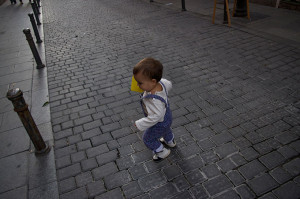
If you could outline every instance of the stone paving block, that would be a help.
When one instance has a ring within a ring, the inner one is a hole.
[[[178,177],[173,180],[172,181],[172,182],[179,191],[183,191],[189,188],[190,188],[191,185],[189,184],[184,176],[185,175],[182,175]]]
[[[295,150],[299,153],[300,153],[300,140],[296,140],[298,141],[293,142],[290,144],[288,145]]]
[[[97,119],[98,120],[95,120],[91,122],[83,124],[83,127],[84,131],[88,131],[96,128],[99,128],[100,124],[101,126],[102,124],[101,120]],[[102,130],[101,128],[101,132],[103,132]]]
[[[211,196],[215,195],[222,192],[223,191],[227,189],[232,187],[233,186],[229,180],[223,175],[221,175],[217,177],[209,180],[203,183],[204,188],[206,189]]]
[[[126,156],[134,153],[135,152],[132,147],[131,145],[127,145],[129,146],[125,146],[118,148],[119,153],[120,157]]]
[[[59,158],[55,160],[56,164],[56,168],[59,169],[70,165],[71,163],[71,161],[70,156],[66,156]]]
[[[118,169],[115,163],[113,162],[111,162],[107,164],[96,168],[92,170],[92,173],[95,180],[98,180],[104,177],[114,173],[118,172]]]
[[[278,167],[269,172],[272,177],[279,183],[282,184],[291,179],[292,177],[289,173],[282,168],[280,167]]]
[[[265,138],[259,134],[255,132],[250,132],[244,136],[253,144],[256,144],[263,141],[264,139],[265,141]]]
[[[257,158],[259,155],[252,147],[248,147],[250,148],[247,148],[243,150],[240,152],[244,158],[248,161],[250,161]]]
[[[151,151],[147,149],[146,150],[133,154],[132,157],[135,163],[139,163],[143,162],[147,160],[151,160],[153,155]]]
[[[111,132],[120,128],[121,128],[120,124],[119,122],[115,122],[110,124],[100,126],[102,132],[104,133]]]
[[[85,159],[86,159],[86,155],[84,151],[82,151],[75,153],[71,154],[71,157],[72,163],[76,163],[81,161]]]
[[[93,179],[92,175],[90,171],[84,173],[82,173],[76,176],[75,178],[77,186],[77,187],[81,187],[84,186],[93,181]]]
[[[189,192],[187,191],[183,191],[185,192],[182,192],[179,194],[171,198],[174,199],[183,199],[181,198],[189,199],[193,199],[193,198]]]
[[[291,161],[283,165],[284,169],[288,171],[292,176],[296,176],[300,174],[300,158],[295,158],[297,159],[294,159]]]
[[[203,160],[205,164],[208,164],[216,162],[219,160],[219,157],[215,154],[213,150],[212,150],[205,152],[200,154],[200,155]]]
[[[230,143],[226,143],[228,144],[225,144],[221,146],[216,148],[215,151],[219,156],[221,159],[231,155],[239,151],[238,150],[234,145],[235,144]]]
[[[245,180],[237,170],[233,170],[231,171],[230,171],[226,174],[227,176],[235,186],[237,186],[245,182]]]
[[[122,170],[127,169],[133,166],[134,165],[134,161],[131,156],[125,156],[127,157],[120,158],[116,160],[116,162],[118,166],[119,169]]]
[[[107,144],[108,148],[111,150],[112,150],[116,149],[120,147],[119,143],[115,140],[110,140],[112,141],[108,141]]]
[[[236,168],[237,166],[230,158],[227,158],[223,159],[217,162],[217,164],[221,169],[223,172],[226,172]]]
[[[76,189],[72,191],[61,195],[60,198],[63,199],[88,199],[88,197],[85,187],[81,187],[81,188]]]
[[[235,154],[230,157],[230,158],[235,165],[240,166],[245,164],[248,162],[239,154]]]
[[[186,173],[193,170],[197,168],[201,168],[204,164],[203,161],[200,156],[196,155],[198,156],[196,156],[186,159],[179,161],[178,164],[181,169],[184,173]]]
[[[153,171],[161,170],[166,167],[170,166],[170,164],[168,160],[169,159],[164,159],[166,160],[163,160],[159,162],[154,162],[153,160],[145,162],[144,164],[146,168],[146,170],[150,173],[155,172]]]
[[[203,182],[207,179],[202,173],[199,169],[196,169],[186,174],[185,175],[187,180],[192,186]]]
[[[278,185],[278,183],[268,174],[265,173],[260,176],[256,177],[249,181],[248,180],[248,184],[253,191],[254,191],[257,196],[260,196],[277,187]]]
[[[223,132],[217,135],[212,137],[211,140],[215,143],[216,143],[217,146],[219,146],[225,143],[229,142],[233,140],[233,136],[227,132],[225,131],[223,131]]]
[[[247,134],[247,132],[240,127],[238,126],[230,129],[229,130],[230,134],[234,137],[237,138],[241,137]]]
[[[271,192],[268,193],[258,198],[261,199],[271,199],[278,198]]]
[[[104,193],[100,195],[95,197],[95,199],[124,199],[122,192],[120,189],[121,188],[117,188],[115,189],[114,189],[110,191]]]
[[[81,162],[81,165],[82,171],[86,171],[96,168],[98,166],[97,162],[95,158],[92,158],[84,160]]]
[[[92,182],[88,184],[87,185],[87,190],[89,197],[90,198],[94,198],[94,197],[103,193],[106,192],[106,187],[105,189],[104,182],[101,180],[93,182]]]
[[[206,139],[199,141],[198,144],[203,151],[206,151],[215,147],[216,145],[209,139]]]
[[[138,182],[142,190],[145,192],[149,191],[166,183],[167,181],[167,180],[163,174],[164,173],[158,172],[154,173],[153,173],[146,176],[138,179]]]
[[[240,198],[236,192],[232,190],[230,190],[226,191],[225,193],[223,193],[220,195],[214,198],[217,199],[228,199],[226,198],[234,199],[238,199]]]
[[[244,149],[251,146],[252,145],[246,138],[242,137],[238,138],[234,140],[233,139],[233,143],[241,150],[242,149]]]
[[[221,174],[221,172],[216,165],[217,164],[210,164],[212,165],[208,165],[202,168],[201,169],[203,173],[204,173],[207,178],[211,178]]]
[[[94,147],[105,143],[112,140],[113,139],[111,135],[109,134],[111,133],[105,133],[97,136],[95,136],[91,138],[91,142]]]
[[[203,199],[208,198],[210,197],[208,196],[206,191],[205,190],[202,185],[199,185],[195,186],[191,188],[190,187],[190,191],[194,197],[195,198],[205,198]]]
[[[163,169],[162,170],[166,176],[168,180],[169,181],[181,175],[182,175],[182,174],[179,167],[176,165],[172,165]]]
[[[72,165],[71,165],[67,167],[57,170],[57,176],[59,180],[61,180],[75,176],[81,172],[81,168],[79,163],[77,163]]]
[[[87,149],[86,151],[88,159],[89,158],[94,157],[98,155],[102,154],[109,151],[109,150],[106,144],[103,144],[101,145]]]
[[[75,145],[71,145],[69,146],[55,150],[55,157],[58,158],[68,155],[69,155],[73,153],[77,152],[76,146]]]
[[[128,127],[124,127],[126,128],[122,128],[111,132],[112,135],[114,139],[118,139],[118,138],[126,136],[132,133],[132,130]]]
[[[73,135],[72,129],[66,129],[64,130],[59,130],[58,132],[54,131],[55,132],[54,135],[55,140],[57,140],[68,137]]]
[[[126,198],[132,198],[137,196],[143,194],[143,192],[137,182],[138,181],[135,181],[131,182],[123,186],[122,185],[122,189]]]
[[[68,139],[68,144],[71,145],[79,142],[82,141],[80,134],[77,134],[75,135],[70,136],[66,139]],[[54,142],[57,143],[57,142],[58,141]]]
[[[236,190],[240,196],[241,198],[246,199],[252,199],[256,198],[256,196],[250,189],[247,185],[243,184],[242,185],[237,187]]]
[[[261,173],[266,171],[267,170],[258,160],[254,160],[250,162],[249,163],[244,165],[238,169],[241,174],[247,179],[248,179],[248,180],[253,178]]]
[[[60,194],[68,192],[75,189],[76,187],[75,179],[76,178],[73,177],[60,181],[58,185],[59,191]]]
[[[191,143],[193,144],[188,144],[188,146],[180,148],[177,148],[176,150],[179,155],[184,158],[187,158],[194,155],[201,153],[202,151],[199,146],[195,143]]]
[[[114,151],[110,151],[106,153],[104,153],[98,156],[96,156],[96,159],[100,167],[102,165],[116,160],[118,156],[118,154],[117,150],[112,150]]]
[[[150,190],[150,194],[151,198],[169,198],[177,194],[178,192],[174,186],[173,184],[169,183],[167,183],[167,184],[160,187],[151,191]]]
[[[139,139],[137,135],[135,134],[130,134],[130,135],[117,139],[117,140],[120,145],[120,146],[124,146],[135,143],[135,142],[139,141]]]
[[[106,186],[109,190],[123,185],[129,183],[131,181],[131,177],[128,171],[127,170],[123,170],[123,171],[118,172],[108,176],[104,177],[104,181]]]
[[[89,130],[82,133],[81,134],[83,140],[85,140],[101,134],[102,133],[100,129],[99,128],[96,128]]]
[[[272,169],[278,166],[284,162],[285,160],[285,159],[279,152],[275,151],[272,152],[267,154],[259,158],[259,159],[268,169]]]

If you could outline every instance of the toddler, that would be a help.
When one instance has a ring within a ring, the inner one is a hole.
[[[165,158],[170,154],[170,150],[164,147],[164,145],[160,142],[164,142],[167,146],[171,147],[175,147],[176,145],[173,134],[170,127],[172,123],[172,116],[171,111],[169,105],[168,97],[168,93],[172,87],[172,83],[167,80],[162,78],[163,68],[162,64],[158,61],[152,58],[144,58],[134,67],[133,72],[134,77],[137,82],[138,86],[144,91],[141,97],[141,104],[145,117],[135,121],[135,126],[141,131],[145,131],[143,135],[143,140],[146,146],[153,151],[154,155],[153,156],[153,161],[159,161]]]

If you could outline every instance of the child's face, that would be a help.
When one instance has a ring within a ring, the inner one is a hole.
[[[135,75],[134,76],[135,80],[137,81],[138,85],[141,89],[145,91],[150,92],[156,87],[157,81],[155,79],[151,79],[143,75],[142,72],[140,72]]]

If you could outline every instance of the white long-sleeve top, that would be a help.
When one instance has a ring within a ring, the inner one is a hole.
[[[135,122],[136,127],[141,131],[144,131],[149,128],[160,122],[164,121],[164,118],[166,110],[165,103],[160,100],[152,98],[144,98],[143,101],[147,111],[148,115],[147,117],[144,117],[140,119]],[[167,95],[165,90],[166,87],[167,93],[171,90],[172,86],[172,83],[168,80],[162,78],[160,82],[162,82],[165,86],[165,88],[162,85],[163,90],[161,91],[156,92],[155,95],[157,95],[161,97],[168,103],[167,99]],[[143,96],[145,96],[149,94],[151,94],[151,92],[146,92],[146,90],[143,94]]]

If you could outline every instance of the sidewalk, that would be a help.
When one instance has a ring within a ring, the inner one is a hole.
[[[300,12],[292,10],[284,9],[261,5],[253,3],[249,3],[250,11],[250,20],[247,19],[247,17],[231,17],[232,27],[257,35],[265,37],[267,39],[271,39],[275,41],[283,40],[284,43],[295,46],[300,46]],[[195,13],[199,14],[203,17],[207,18],[210,21],[212,21],[213,8],[214,3],[210,0],[185,0],[185,4],[186,10]],[[153,4],[154,3],[158,3],[163,5],[167,7],[171,7],[177,10],[181,10],[181,0],[154,0]],[[215,24],[223,24],[223,18],[224,6],[221,0],[217,2],[220,2],[217,6]],[[233,1],[229,1],[229,7],[232,14],[233,5]]]
[[[54,162],[53,140],[52,129],[50,119],[50,106],[42,107],[45,102],[48,101],[47,68],[37,70],[34,59],[23,31],[26,28],[30,28],[35,42],[35,38],[28,15],[32,11],[31,6],[27,0],[21,5],[18,0],[16,5],[11,5],[8,0],[0,6],[0,28],[1,26],[0,39],[0,144],[0,199],[10,199],[14,198],[23,199],[58,198],[55,163]],[[20,88],[28,105],[32,115],[45,141],[52,147],[50,152],[45,155],[37,156],[32,152],[34,148],[16,112],[13,111],[13,104],[5,97],[10,85],[14,85],[14,88]],[[36,44],[44,64],[45,62],[45,56],[44,43],[40,44]],[[43,41],[43,29],[39,26],[40,35]]]

